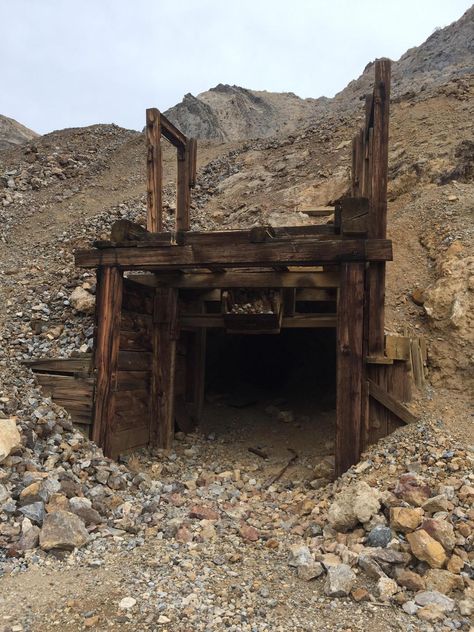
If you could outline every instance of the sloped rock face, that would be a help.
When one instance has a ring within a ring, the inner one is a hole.
[[[13,146],[21,144],[38,136],[38,134],[17,122],[15,120],[5,116],[0,115],[0,150],[6,149]]]
[[[184,97],[181,103],[166,111],[165,114],[180,130],[188,136],[201,139],[206,139],[218,141],[224,141],[227,137],[216,114],[210,106],[201,99],[194,96],[188,92]]]
[[[292,132],[320,111],[325,111],[329,99],[303,99],[292,93],[277,93],[251,90],[236,86],[221,84],[201,94],[196,97],[187,93],[182,102],[166,111],[165,115],[187,135],[202,139],[222,141],[231,141],[255,138],[266,138],[281,132]]]

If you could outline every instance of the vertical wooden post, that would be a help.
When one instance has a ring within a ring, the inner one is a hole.
[[[369,238],[385,238],[387,225],[387,194],[389,117],[391,64],[390,60],[382,59],[375,62],[375,79],[373,105],[373,132],[370,186]],[[385,263],[370,264],[369,277],[369,294],[370,298],[369,315],[369,330],[368,351],[370,355],[383,355],[384,351],[385,276]]]
[[[341,270],[337,316],[337,366],[335,466],[337,477],[359,460],[360,454],[361,425],[362,413],[362,385],[364,373],[363,340],[364,300],[364,283],[365,265],[361,263],[342,263]]]
[[[190,178],[192,174],[192,168],[190,168],[190,142],[189,139],[184,147],[179,147],[177,152],[178,156],[177,171],[177,193],[176,216],[176,231],[188,231],[190,227],[190,217],[189,213],[190,201]]]
[[[150,108],[146,110],[146,131],[147,153],[147,230],[153,232],[160,232],[162,229],[162,168],[161,145],[161,129],[160,112],[155,108]]]
[[[106,455],[110,456],[110,437],[114,411],[114,396],[118,367],[121,309],[122,303],[123,281],[122,272],[116,267],[99,267],[97,273],[96,334],[96,345],[94,359],[94,364],[96,371],[96,382],[94,408],[94,419],[92,433],[92,439],[101,447]]]
[[[155,294],[154,305],[152,341],[151,409],[152,413],[150,438],[151,444],[166,449],[171,449],[174,433],[174,394],[176,359],[177,321],[177,289],[157,289]]]

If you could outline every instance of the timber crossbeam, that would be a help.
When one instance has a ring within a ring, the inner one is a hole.
[[[382,239],[361,239],[357,240],[325,239],[318,237],[310,237],[302,241],[274,240],[270,242],[220,245],[212,244],[175,245],[168,247],[113,248],[86,250],[78,250],[75,254],[75,262],[78,267],[91,268],[99,266],[116,266],[123,270],[147,270],[168,269],[204,268],[216,267],[223,268],[289,266],[312,266],[320,264],[338,264],[344,262],[363,262],[367,261],[380,262],[392,260],[392,245],[390,240]]]

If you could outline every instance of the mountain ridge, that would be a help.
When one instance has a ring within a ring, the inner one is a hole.
[[[223,142],[272,137],[279,133],[290,133],[308,124],[316,123],[327,115],[328,111],[354,113],[360,105],[358,101],[369,91],[372,79],[373,60],[366,65],[360,76],[352,81],[332,98],[324,97],[304,99],[290,92],[282,93],[251,89],[222,83],[198,95],[186,94],[182,101],[166,111],[165,115],[188,136]],[[392,66],[392,99],[399,99],[403,94],[412,93],[417,94],[426,93],[453,78],[460,78],[474,72],[474,5],[460,19],[442,29],[438,29],[420,45],[409,49]]]

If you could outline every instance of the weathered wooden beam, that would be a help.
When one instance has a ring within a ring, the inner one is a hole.
[[[375,79],[373,105],[373,130],[370,183],[369,238],[385,239],[387,226],[387,200],[388,154],[389,120],[391,64],[390,60],[382,59],[375,62]],[[385,282],[385,262],[371,263],[368,275],[369,285],[369,326],[368,355],[383,355],[384,350]]]
[[[177,291],[173,289],[157,289],[155,293],[154,310],[154,321],[152,333],[152,360],[151,399],[152,413],[150,439],[151,444],[164,449],[171,449],[174,433],[174,412],[173,414],[176,358],[177,320]]]
[[[333,264],[352,261],[386,261],[392,259],[392,246],[389,240],[376,239],[368,240],[326,240],[314,238],[296,244],[288,242],[218,246],[175,246],[168,248],[121,248],[101,250],[78,250],[75,255],[76,266],[90,268],[102,265],[116,265],[125,270],[152,270],[162,268],[207,268],[215,266],[236,268],[243,267],[270,267],[274,265],[314,265],[328,263]]]
[[[159,111],[155,108],[146,109],[146,132],[147,154],[147,227],[149,231],[156,232],[161,231],[162,227],[162,172],[161,141],[161,127],[162,117]]]
[[[162,113],[160,117],[161,125],[161,132],[164,137],[173,145],[178,148],[184,148],[186,144],[187,140],[186,136],[164,115]]]
[[[104,454],[110,455],[110,442],[114,411],[114,391],[119,361],[120,320],[122,301],[123,279],[121,271],[115,267],[99,268],[97,277],[96,336],[94,362],[96,369],[96,385],[94,403],[94,417],[92,433],[92,439],[104,450]]]
[[[373,380],[369,379],[369,394],[381,404],[395,415],[406,424],[415,423],[418,421],[417,417],[410,412],[404,405],[393,397],[376,383]]]
[[[341,264],[341,278],[339,290],[339,296],[337,320],[337,349],[336,414],[336,431],[335,468],[337,477],[359,460],[361,446],[362,396],[362,385],[364,377],[363,340],[364,298],[364,284],[365,266],[361,263]]]
[[[339,283],[339,275],[338,271],[330,272],[273,272],[252,270],[254,271],[231,271],[219,273],[179,273],[136,274],[130,273],[126,276],[131,281],[153,287],[173,287],[181,289],[203,289],[236,288],[240,287],[249,288],[306,288],[325,289],[336,288]]]

